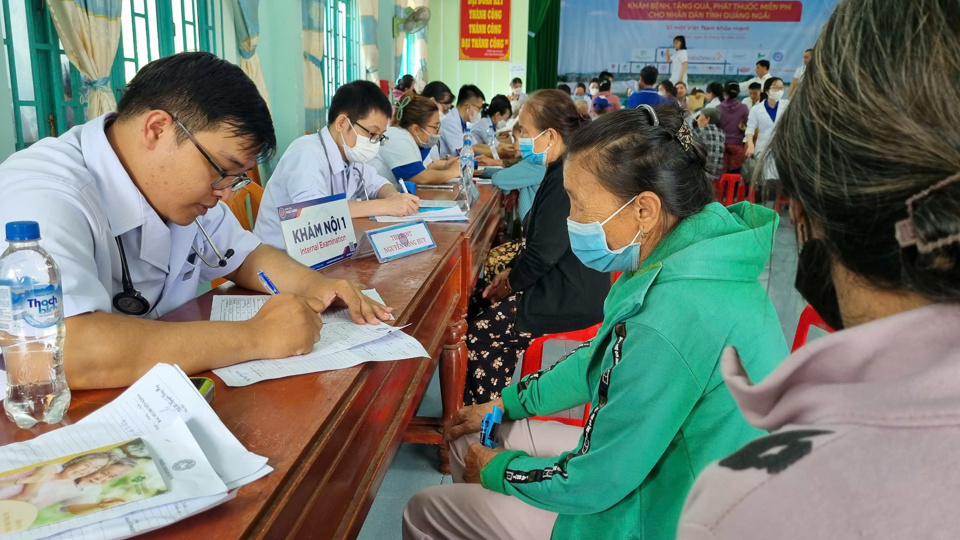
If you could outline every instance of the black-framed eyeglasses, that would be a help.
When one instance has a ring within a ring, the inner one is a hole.
[[[352,124],[357,126],[364,130],[369,136],[370,143],[380,144],[378,145],[382,146],[390,139],[384,134],[376,135],[367,128],[356,122],[351,121]]]
[[[246,172],[238,174],[230,174],[223,168],[216,163],[205,149],[200,144],[193,135],[176,116],[168,112],[176,124],[188,137],[197,149],[216,171],[221,178],[211,183],[211,188],[215,190],[220,190],[229,188],[233,191],[238,191],[252,182]]]

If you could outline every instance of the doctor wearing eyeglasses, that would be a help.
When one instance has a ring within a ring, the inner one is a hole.
[[[398,192],[389,181],[380,175],[371,163],[388,138],[385,134],[391,113],[390,102],[379,87],[371,82],[358,80],[341,86],[332,98],[328,115],[328,125],[317,133],[300,137],[292,142],[278,163],[266,186],[254,232],[266,243],[280,249],[286,249],[277,208],[288,205],[340,194],[346,195],[351,216],[355,218],[380,215],[403,216],[417,213],[419,209],[419,198],[410,194]]]
[[[129,84],[116,113],[108,113],[55,138],[47,138],[11,156],[0,167],[0,223],[22,220],[39,221],[43,245],[61,268],[66,329],[64,362],[68,384],[75,389],[128,386],[158,362],[176,363],[189,374],[254,359],[282,358],[308,352],[320,338],[322,324],[318,314],[334,302],[348,306],[356,322],[373,324],[388,318],[391,310],[365,298],[352,283],[323,277],[245,231],[224,203],[233,190],[250,182],[244,173],[275,148],[276,140],[269,112],[253,83],[238,67],[207,53],[181,53],[147,64]],[[267,292],[256,275],[262,269],[282,293],[272,296],[252,320],[243,322],[160,322],[153,320],[194,298],[199,283],[224,277],[248,289]]]

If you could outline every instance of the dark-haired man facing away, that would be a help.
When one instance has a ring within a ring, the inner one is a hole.
[[[64,363],[69,386],[76,389],[128,386],[159,361],[175,361],[189,374],[254,359],[285,357],[308,352],[319,338],[322,325],[318,313],[336,300],[349,306],[356,322],[376,323],[390,311],[366,299],[352,283],[323,277],[245,232],[224,203],[234,188],[249,182],[244,173],[276,148],[276,140],[270,114],[254,84],[238,67],[208,53],[180,53],[147,64],[128,85],[118,109],[70,130],[59,138],[47,138],[13,155],[0,166],[0,223],[24,220],[39,222],[43,245],[61,267],[66,333]],[[159,322],[152,320],[194,298],[198,283],[224,277],[246,288],[265,292],[256,275],[262,269],[269,275],[282,294],[273,296],[250,322]],[[140,297],[130,304],[115,301],[122,297]],[[124,257],[129,270],[126,287],[122,265]]]
[[[379,175],[371,163],[386,140],[385,132],[391,113],[391,105],[378,86],[371,82],[358,80],[341,86],[332,98],[328,113],[328,124],[317,133],[302,136],[291,143],[280,160],[266,187],[254,232],[266,243],[280,249],[285,247],[278,211],[279,207],[345,193],[352,218],[380,215],[405,216],[418,212],[420,198],[398,192],[388,180]]]

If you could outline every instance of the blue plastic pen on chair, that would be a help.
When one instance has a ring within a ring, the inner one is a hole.
[[[280,294],[280,292],[270,279],[267,276],[264,271],[260,270],[257,274],[260,281],[267,290],[273,295]]]

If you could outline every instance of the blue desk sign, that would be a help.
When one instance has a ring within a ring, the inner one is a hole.
[[[437,247],[423,219],[367,231],[362,236],[352,258],[362,258],[369,255],[374,254],[381,263],[400,258]]]
[[[349,258],[356,247],[356,238],[346,199],[344,193],[280,207],[278,210],[287,253],[296,260],[314,269],[319,269]]]

